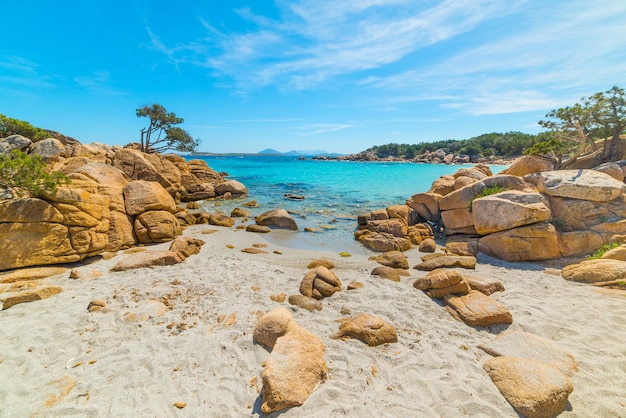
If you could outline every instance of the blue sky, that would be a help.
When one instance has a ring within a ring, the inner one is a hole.
[[[21,0],[3,2],[0,44],[0,113],[75,137],[81,141],[123,145],[136,140],[146,121],[135,116],[136,107],[157,102],[186,120],[181,127],[202,141],[201,152],[254,152],[270,147],[280,151],[316,149],[349,154],[389,142],[416,143],[447,139],[462,139],[490,132],[520,131],[538,133],[538,122],[549,110],[576,103],[580,98],[615,86],[626,87],[626,0],[319,0],[205,1],[121,0],[99,1],[82,0],[52,1]]]

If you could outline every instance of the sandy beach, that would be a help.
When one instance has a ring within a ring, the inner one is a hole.
[[[380,417],[518,417],[481,366],[491,356],[477,347],[507,330],[526,331],[554,342],[577,359],[579,369],[571,378],[574,389],[563,417],[626,417],[626,327],[626,293],[563,280],[560,276],[544,273],[545,266],[533,263],[507,263],[479,255],[477,268],[471,275],[501,280],[506,290],[491,296],[507,305],[513,316],[513,325],[474,328],[454,319],[439,302],[412,287],[414,279],[427,273],[413,269],[399,284],[369,274],[377,264],[364,253],[342,258],[336,253],[296,250],[268,243],[263,235],[222,228],[211,234],[201,233],[211,227],[196,224],[183,233],[206,241],[200,253],[175,266],[109,272],[112,266],[129,255],[121,251],[113,258],[92,260],[71,266],[79,271],[79,279],[70,279],[68,272],[44,280],[48,284],[62,287],[64,291],[43,301],[17,305],[0,312],[0,417],[59,416],[103,417],[122,416],[162,417],[261,416],[261,371],[270,353],[251,339],[258,316],[282,304],[290,309],[297,323],[322,339],[330,377],[300,406],[269,415],[287,417],[375,416]],[[278,293],[297,294],[308,263],[315,258],[328,258],[336,264],[334,271],[343,284],[343,291],[323,300],[323,311],[311,312],[269,299]],[[338,331],[337,319],[361,313],[376,314],[398,330],[398,343],[370,347],[357,340],[330,339]],[[103,300],[107,308],[96,312],[87,312],[90,301]],[[412,267],[423,254],[416,249],[405,252]],[[248,254],[240,251],[257,243],[266,254]],[[346,290],[351,280],[363,282],[363,289]],[[169,242],[145,248],[168,249]]]

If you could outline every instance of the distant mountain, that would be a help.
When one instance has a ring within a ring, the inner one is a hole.
[[[283,155],[282,153],[276,150],[269,148],[258,152],[259,155]]]

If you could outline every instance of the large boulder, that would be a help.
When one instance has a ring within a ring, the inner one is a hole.
[[[389,251],[377,256],[370,257],[370,259],[379,263],[385,266],[396,268],[404,269],[408,269],[409,265],[408,260],[404,253],[400,251]]]
[[[565,280],[588,283],[605,282],[626,280],[626,261],[611,259],[595,259],[591,260],[586,260],[580,263],[566,266],[561,270],[561,275]]]
[[[290,312],[286,308],[281,306],[259,318],[253,334],[253,341],[271,350],[270,358],[264,363],[264,369],[261,376],[263,385],[263,403],[260,410],[265,414],[288,408],[302,405],[313,391],[327,378],[328,372],[324,358],[324,346],[319,338],[300,326],[292,317]]]
[[[430,192],[414,194],[411,198],[406,201],[406,205],[415,210],[422,219],[433,222],[437,222],[440,217],[439,203],[443,196],[440,194]]]
[[[523,191],[528,190],[528,184],[520,177],[502,174],[486,178],[457,190],[443,197],[440,202],[440,210],[444,211],[456,209],[465,209],[470,207],[471,202],[487,188],[500,187],[506,190],[519,190]]]
[[[0,155],[8,154],[15,149],[26,152],[33,142],[29,139],[21,135],[15,135],[11,135],[3,139],[0,139]]]
[[[236,195],[247,194],[248,190],[242,183],[236,180],[227,180],[215,186],[215,192],[219,195],[224,195],[225,193],[238,194]]]
[[[540,193],[550,196],[561,197],[599,202],[607,202],[615,199],[623,195],[626,190],[626,184],[615,179],[609,175],[595,170],[560,170],[556,171],[546,172],[541,173],[537,187]]]
[[[474,227],[479,234],[484,235],[505,230],[549,220],[551,217],[551,212],[547,201],[541,194],[517,191],[507,191],[476,199],[472,202],[472,211]]]
[[[52,193],[43,193],[42,199],[31,198],[13,199],[0,202],[0,238],[0,270],[37,265],[53,264],[77,261],[104,251],[108,244],[109,219],[110,215],[108,197],[78,189],[63,187]]]
[[[172,183],[156,169],[149,159],[146,154],[137,150],[129,149],[126,148],[116,153],[112,163],[113,166],[124,172],[129,179],[134,180],[157,182],[165,189],[170,190],[172,187]]]
[[[114,272],[142,268],[151,268],[157,266],[168,266],[177,264],[185,260],[185,258],[180,252],[174,251],[145,251],[143,252],[135,253],[121,260],[110,269]]]
[[[475,269],[476,263],[476,258],[472,256],[468,256],[446,255],[442,254],[441,256],[427,259],[421,263],[417,264],[412,268],[423,271],[430,271],[441,268],[456,268]]]
[[[58,161],[60,157],[64,147],[62,143],[58,140],[54,138],[47,138],[34,143],[31,147],[30,152],[32,154],[39,155],[43,161],[49,164]]]
[[[474,217],[469,208],[461,208],[457,209],[449,210],[441,212],[441,219],[444,226],[446,235],[463,234],[475,234],[476,230],[474,224]]]
[[[560,371],[556,366],[534,360],[503,356],[491,359],[484,363],[483,367],[489,375],[498,389],[510,404],[522,415],[529,418],[546,418],[555,416],[562,412],[565,408],[569,394],[573,391],[573,387],[567,376]]]
[[[559,257],[561,253],[558,234],[554,226],[545,222],[516,228],[491,234],[480,238],[478,246],[480,251],[488,255],[508,261],[522,261],[545,260]]]
[[[502,324],[511,324],[513,321],[511,313],[505,305],[482,293],[472,289],[467,295],[459,295],[449,294],[444,297],[444,301],[448,310],[453,316],[471,326],[486,326]]]
[[[286,210],[282,209],[275,209],[264,213],[256,217],[255,220],[258,225],[267,226],[271,228],[294,230],[299,229],[296,223]]]
[[[362,244],[371,250],[379,252],[394,251],[406,251],[411,247],[411,243],[408,238],[398,237],[388,233],[380,233],[372,232],[368,230],[355,232],[355,238]]]
[[[169,193],[158,183],[153,181],[147,181],[139,180],[130,182],[123,190],[126,212],[128,215],[135,216],[147,211],[166,211],[174,214],[176,210],[176,203]]]
[[[546,171],[550,171],[554,169],[554,163],[548,159],[536,156],[524,156],[515,160],[511,166],[499,173],[523,177],[527,175]]]
[[[144,212],[137,216],[134,222],[134,231],[139,242],[144,243],[149,243],[153,242],[157,243],[170,241],[183,232],[175,216],[171,212],[160,210],[153,210]]]

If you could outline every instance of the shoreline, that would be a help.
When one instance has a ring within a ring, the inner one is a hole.
[[[281,305],[289,308],[300,325],[323,340],[330,378],[314,391],[304,405],[268,416],[294,417],[359,416],[518,416],[481,367],[490,356],[476,347],[504,332],[506,327],[470,327],[453,319],[439,303],[412,287],[413,281],[425,273],[413,269],[399,284],[369,274],[377,264],[364,253],[342,258],[337,253],[294,249],[271,242],[263,235],[204,225],[189,226],[183,233],[206,242],[200,253],[175,266],[110,273],[109,268],[128,255],[120,251],[113,259],[89,260],[75,266],[81,276],[74,281],[65,273],[44,280],[64,288],[62,293],[33,304],[19,304],[1,313],[0,324],[5,336],[0,343],[0,380],[12,384],[0,386],[1,416],[62,415],[107,416],[133,414],[153,416],[204,416],[208,415],[259,416],[262,364],[270,354],[252,341],[252,332],[258,315]],[[624,292],[608,292],[545,273],[542,265],[535,263],[508,263],[480,255],[477,268],[467,274],[502,280],[506,290],[492,296],[510,307],[514,322],[507,330],[522,330],[550,340],[576,357],[580,369],[571,377],[574,388],[562,417],[621,416],[626,409],[622,388],[626,386],[626,341]],[[311,312],[269,299],[278,293],[295,294],[312,258],[330,258],[336,265],[334,271],[343,283],[343,291],[323,300],[323,311]],[[331,339],[345,314],[373,313],[398,329],[398,343],[371,348],[356,340]],[[107,311],[89,313],[86,308],[93,299],[105,300]],[[150,300],[167,301],[167,309],[160,317],[150,310]],[[414,266],[423,254],[414,248],[405,253]],[[257,243],[266,254],[248,254],[240,251]],[[365,285],[362,289],[346,291],[347,284],[356,279]],[[170,243],[145,246],[149,250],[166,249]],[[213,234],[202,234],[206,229],[217,229]]]

